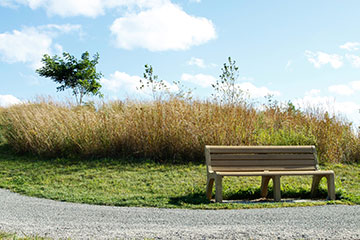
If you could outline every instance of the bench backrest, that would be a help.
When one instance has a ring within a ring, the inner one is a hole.
[[[241,172],[264,171],[295,171],[318,170],[315,146],[211,146],[207,145],[205,148],[206,161],[208,172]]]

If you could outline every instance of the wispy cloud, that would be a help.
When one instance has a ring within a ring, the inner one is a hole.
[[[183,81],[195,84],[205,88],[205,87],[209,87],[216,82],[216,78],[212,75],[200,74],[193,75],[185,73],[183,75],[182,73],[181,80]]]
[[[354,91],[350,86],[342,84],[338,84],[340,85],[332,85],[328,87],[328,91],[332,93],[334,93],[340,95],[346,95],[348,96],[353,94],[354,92]]]
[[[292,60],[288,60],[288,61],[285,67],[285,70],[290,71],[292,71],[293,70],[292,65],[293,64]]]
[[[305,52],[305,56],[307,57],[308,61],[314,65],[314,67],[319,68],[323,65],[330,64],[334,69],[338,69],[339,68],[343,65],[343,60],[342,62],[343,57],[339,55],[335,54],[328,54],[323,52],[317,51],[319,52],[314,52],[307,50]]]
[[[321,90],[317,89],[312,89],[308,91],[305,93],[305,95],[310,96],[316,96],[320,94],[321,92]]]
[[[34,10],[37,9],[44,9],[48,15],[57,15],[63,17],[79,16],[94,17],[105,14],[106,10],[117,8],[123,8],[132,9],[134,8],[145,9],[164,4],[169,2],[169,0],[122,0],[118,1],[110,0],[60,0],[62,1],[56,0],[0,0],[0,6],[9,7],[14,8],[20,6],[27,6]]]
[[[205,68],[206,66],[203,59],[193,57],[186,63],[189,65],[193,66],[193,65],[197,66],[201,68]]]
[[[354,94],[358,91],[360,91],[360,81],[353,81],[346,84],[344,84],[332,85],[328,87],[328,91],[335,94],[349,96]]]
[[[351,121],[358,125],[360,124],[359,118],[358,118],[360,106],[358,103],[351,101],[337,101],[334,97],[330,96],[313,96],[307,95],[302,98],[293,100],[294,105],[302,109],[317,109],[328,112],[331,114],[340,115],[343,117],[347,116],[347,120]]]
[[[339,47],[342,49],[344,49],[350,51],[354,51],[359,50],[360,42],[347,42]]]
[[[360,56],[355,55],[351,54],[346,54],[346,58],[347,58],[349,62],[350,60],[351,65],[356,68],[360,68]]]
[[[134,75],[130,75],[124,72],[116,71],[112,74],[111,73],[109,78],[102,78],[100,81],[104,88],[110,92],[118,94],[135,94],[143,96],[149,95],[152,93],[147,89],[140,90],[140,85],[141,87],[140,80],[141,80],[145,82],[146,80],[138,76]],[[164,83],[168,88],[169,92],[174,92],[178,90],[177,86],[166,81],[164,81]]]
[[[258,87],[253,84],[249,82],[245,82],[243,83],[237,84],[240,88],[241,89],[250,95],[251,98],[260,98],[269,95],[279,96],[280,94],[280,92],[278,91],[274,91],[270,90],[266,87],[262,86],[263,87]]]
[[[202,68],[213,67],[215,67],[218,66],[214,63],[205,63],[204,59],[193,57],[186,63],[191,66],[196,66]]]

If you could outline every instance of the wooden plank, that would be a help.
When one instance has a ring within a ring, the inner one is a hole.
[[[227,176],[274,176],[279,175],[284,176],[288,176],[311,175],[323,175],[334,174],[334,172],[332,171],[322,171],[314,170],[316,171],[311,171],[307,170],[309,171],[271,171],[263,172],[265,171],[241,172],[224,172],[218,171],[217,173],[218,175]]]
[[[275,153],[277,154],[211,154],[211,160],[249,160],[253,159],[255,160],[259,159],[264,160],[276,160],[285,159],[289,160],[298,159],[305,159],[314,160],[315,158],[314,154],[307,154],[309,153],[303,154],[291,154],[287,153],[285,154],[281,154]]]
[[[207,146],[205,147],[209,150],[211,154],[216,153],[314,153],[316,147],[312,146]]]
[[[227,166],[231,167],[240,166],[287,166],[294,166],[298,165],[307,166],[313,166],[315,169],[315,160],[310,160],[307,159],[303,160],[251,160],[231,161],[226,161],[220,160],[212,161],[211,164],[212,167],[217,167],[221,166],[225,167]]]
[[[229,172],[244,171],[242,172],[249,171],[262,171],[266,170],[273,171],[292,171],[311,170],[315,170],[315,167],[313,166],[285,166],[287,167],[281,166],[269,166],[265,168],[261,166],[259,167],[255,166],[251,166],[247,167],[243,166],[245,167],[213,167],[212,169],[216,172]]]

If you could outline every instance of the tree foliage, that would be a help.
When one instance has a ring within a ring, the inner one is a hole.
[[[91,60],[87,51],[81,55],[80,61],[73,56],[68,53],[64,52],[62,58],[56,55],[52,57],[47,54],[44,55],[42,59],[43,66],[35,71],[41,76],[52,79],[52,80],[57,83],[61,85],[57,87],[57,91],[63,91],[66,89],[71,89],[74,96],[75,96],[77,104],[82,104],[84,96],[89,95],[98,96],[103,97],[100,91],[101,85],[98,81],[101,78],[102,74],[96,71],[96,66],[98,63],[99,58],[99,54],[97,53],[94,55],[92,60]]]

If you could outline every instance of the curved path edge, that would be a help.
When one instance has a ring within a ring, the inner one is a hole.
[[[239,210],[193,210],[101,206],[62,202],[25,196],[0,188],[0,231],[54,238],[59,239],[69,238],[74,239],[142,239],[146,238],[167,239],[360,239],[360,206],[331,205],[315,207],[301,207]]]

